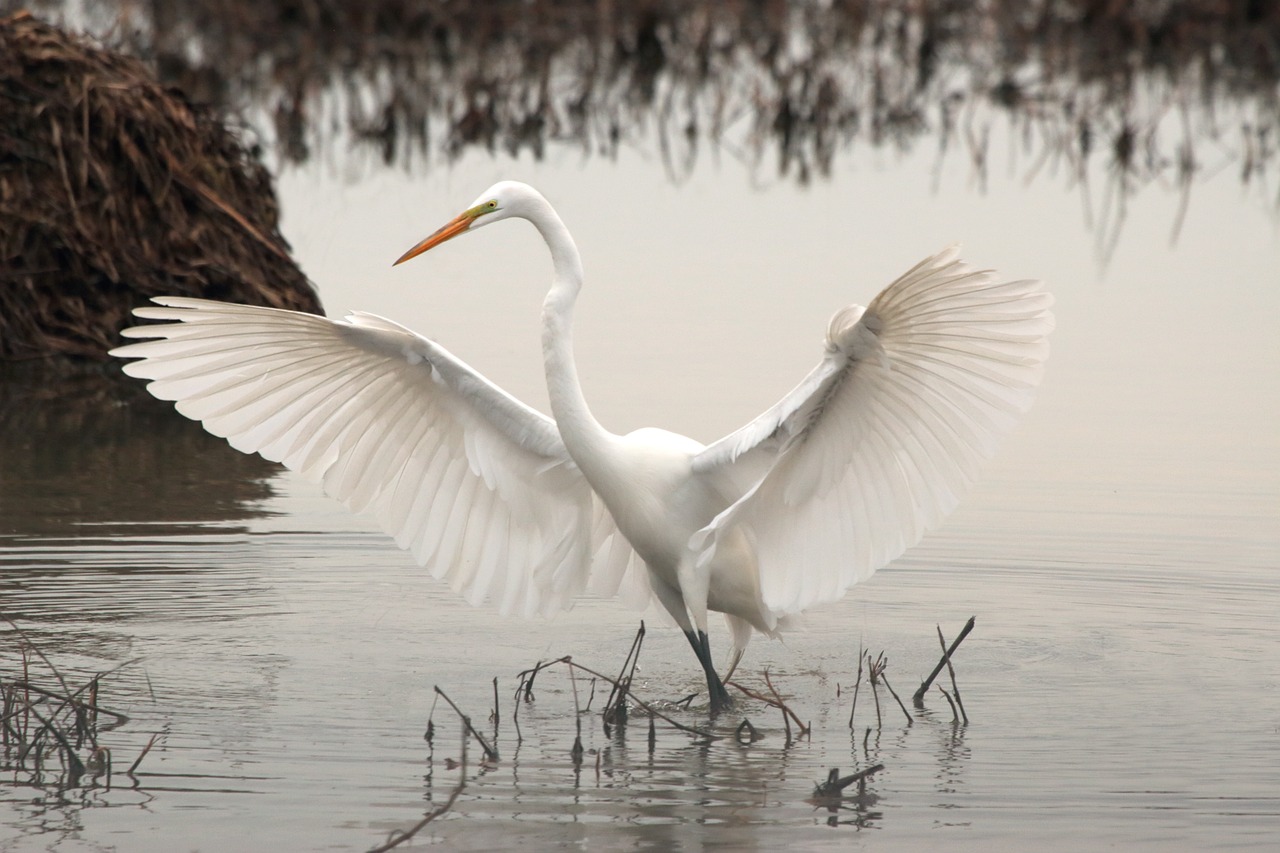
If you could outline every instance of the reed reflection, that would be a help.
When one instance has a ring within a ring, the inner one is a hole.
[[[272,494],[268,480],[279,468],[256,456],[242,455],[145,393],[144,389],[107,368],[39,363],[3,365],[0,382],[0,536],[24,538],[43,537],[109,536],[120,532],[137,533],[136,524],[145,523],[154,535],[200,532],[206,523],[242,520],[262,514],[259,505]]]
[[[1030,175],[1056,160],[1075,175],[1097,160],[1132,182],[1186,184],[1225,150],[1244,181],[1255,181],[1274,162],[1280,126],[1279,6],[1255,3],[1107,4],[1082,0],[1032,2],[939,0],[909,4],[848,0],[818,4],[763,0],[694,4],[662,0],[634,3],[564,2],[415,3],[408,0],[320,3],[158,0],[143,5],[115,0],[94,12],[127,48],[152,59],[162,78],[197,98],[261,117],[273,129],[275,150],[284,162],[303,162],[334,139],[353,142],[389,164],[455,158],[472,148],[541,157],[552,143],[607,157],[654,130],[671,177],[685,176],[708,147],[800,183],[827,176],[840,155],[859,145],[907,147],[936,136],[942,151],[963,151],[982,172],[994,123],[1007,120],[1032,153]]]

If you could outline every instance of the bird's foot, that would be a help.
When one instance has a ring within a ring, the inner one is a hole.
[[[715,668],[710,651],[708,638],[705,632],[700,630],[696,632],[688,629],[685,633],[688,640],[704,670],[707,682],[711,712],[712,717],[733,707],[733,702]]]
[[[731,710],[734,706],[734,702],[727,691],[723,683],[717,676],[713,683],[709,683],[709,692],[711,716],[714,717],[723,712]]]

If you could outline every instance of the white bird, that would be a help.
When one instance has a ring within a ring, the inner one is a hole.
[[[456,236],[508,218],[524,218],[538,230],[551,252],[555,274],[542,311],[542,340],[552,419],[514,399],[439,345],[387,319],[358,311],[339,321],[302,313],[166,296],[134,314],[168,322],[125,329],[124,337],[156,339],[117,348],[129,375],[150,380],[149,391],[243,452],[256,452],[322,483],[325,491],[355,511],[370,510],[396,542],[475,605],[488,599],[505,612],[549,614],[568,607],[587,588],[608,596],[623,590],[639,605],[655,597],[684,631],[705,672],[713,714],[730,703],[709,651],[708,610],[724,613],[732,636],[733,669],[754,631],[775,638],[805,608],[834,600],[913,544],[945,515],[1031,402],[1048,352],[1052,297],[1035,281],[1004,282],[960,263],[954,246],[917,264],[864,307],[846,306],[830,320],[822,360],[793,390],[755,420],[709,446],[658,428],[611,434],[593,417],[578,382],[571,338],[572,312],[584,279],[580,256],[568,229],[545,198],[526,184],[500,181],[454,219],[400,257],[398,264]]]

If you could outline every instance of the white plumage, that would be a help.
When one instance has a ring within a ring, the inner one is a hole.
[[[538,228],[552,252],[556,275],[542,312],[548,385],[554,420],[517,401],[435,343],[383,318],[357,312],[340,321],[299,313],[171,296],[134,311],[140,317],[168,322],[126,329],[125,337],[153,339],[116,348],[128,374],[150,380],[149,390],[244,452],[257,452],[321,483],[326,492],[356,511],[366,511],[423,565],[474,604],[490,600],[504,612],[549,614],[569,606],[586,588],[643,603],[655,596],[683,628],[706,673],[714,712],[729,701],[712,664],[705,631],[708,608],[726,613],[738,658],[753,628],[774,637],[792,615],[839,596],[909,547],[948,512],[1031,401],[1047,355],[1051,297],[1034,281],[1005,282],[961,264],[953,247],[923,261],[862,308],[850,305],[832,317],[823,360],[794,390],[756,420],[709,446],[655,428],[614,436],[596,423],[581,395],[572,356],[571,315],[583,279],[576,246],[544,197],[522,183],[502,182],[400,260],[405,260],[461,233],[504,218],[526,218]]]

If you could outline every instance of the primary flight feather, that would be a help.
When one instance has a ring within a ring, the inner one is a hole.
[[[526,184],[502,182],[396,262],[402,262],[458,235],[506,218],[525,218],[537,228],[553,255],[554,279],[543,308],[543,346],[552,419],[522,404],[435,343],[381,316],[355,312],[339,322],[303,313],[164,296],[134,314],[167,322],[128,328],[124,337],[151,339],[116,348],[128,374],[150,380],[148,389],[244,452],[257,452],[305,475],[352,509],[370,511],[399,545],[473,604],[491,600],[504,612],[551,614],[588,589],[643,604],[655,597],[683,629],[706,674],[713,713],[730,702],[712,661],[707,634],[708,610],[723,612],[732,632],[735,665],[754,630],[776,637],[801,610],[836,598],[912,545],[950,510],[1031,401],[1047,358],[1052,299],[1036,281],[1005,281],[961,263],[954,247],[926,259],[881,292],[869,305],[844,307],[830,321],[822,362],[781,401],[743,428],[708,446],[658,428],[613,435],[593,418],[576,379],[570,319],[584,276],[572,236],[546,199]]]

